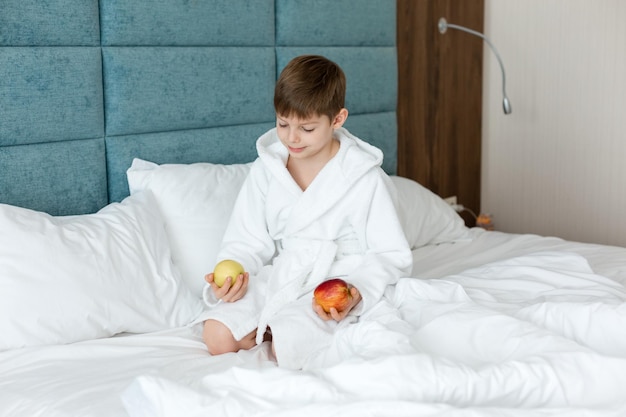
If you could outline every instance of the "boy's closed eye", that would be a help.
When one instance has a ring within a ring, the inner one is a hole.
[[[301,127],[301,128],[304,132],[309,133],[313,132],[316,129],[313,127]],[[286,124],[279,124],[278,126],[283,129],[288,127],[288,125]]]

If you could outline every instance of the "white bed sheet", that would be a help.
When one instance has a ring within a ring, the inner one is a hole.
[[[142,335],[128,335],[67,345],[0,352],[0,416],[150,416],[237,415],[438,416],[519,416],[584,415],[613,416],[626,415],[626,404],[623,395],[626,384],[626,288],[626,250],[529,235],[512,235],[475,229],[473,243],[446,244],[414,250],[416,280],[406,279],[391,298],[411,327],[405,327],[394,317],[383,325],[364,322],[359,331],[339,337],[334,354],[320,360],[319,368],[296,372],[277,368],[271,359],[268,343],[246,352],[210,357],[201,340],[201,325]],[[565,279],[571,284],[564,289],[559,286]]]
[[[494,231],[486,231],[480,228],[472,228],[470,231],[471,241],[424,246],[413,251],[414,266],[412,276],[422,278],[439,278],[484,264],[541,251],[562,251],[578,253],[586,258],[594,272],[626,285],[626,248],[620,247],[568,241],[555,237],[547,237],[531,234],[513,234]]]

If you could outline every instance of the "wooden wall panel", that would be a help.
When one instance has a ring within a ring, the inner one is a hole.
[[[482,32],[484,19],[484,0],[397,0],[397,40],[399,75],[398,120],[398,174],[413,179],[443,197],[456,195],[459,203],[478,214],[480,209],[481,137],[482,83],[483,42],[481,38],[450,28],[444,35],[438,31],[438,20],[444,16],[449,23],[461,25]],[[462,213],[468,225],[474,225],[473,217],[467,213]]]

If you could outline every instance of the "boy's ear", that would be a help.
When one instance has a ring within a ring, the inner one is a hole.
[[[338,113],[333,120],[332,127],[334,129],[338,128],[342,126],[346,120],[348,116],[348,111],[346,108],[342,108]]]

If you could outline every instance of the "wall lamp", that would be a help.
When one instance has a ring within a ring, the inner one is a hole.
[[[509,100],[506,94],[506,90],[505,86],[506,82],[505,70],[502,61],[498,52],[494,46],[489,39],[479,32],[470,29],[462,26],[447,23],[446,19],[442,17],[438,23],[438,28],[440,33],[443,34],[447,31],[448,28],[460,30],[482,38],[487,44],[489,46],[496,57],[500,66],[502,74],[502,83],[503,103],[503,107],[504,113],[508,115],[512,113],[512,108]]]

